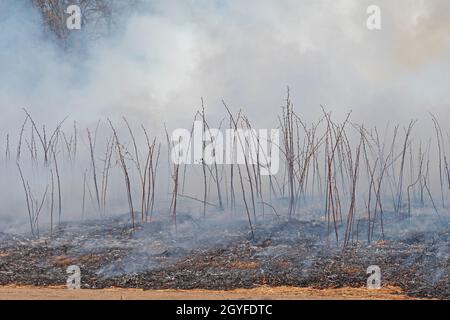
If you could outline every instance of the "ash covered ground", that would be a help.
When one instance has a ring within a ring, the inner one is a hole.
[[[36,239],[30,238],[26,234],[0,233],[0,285],[33,285],[38,286],[65,285],[67,277],[66,268],[74,264],[81,267],[83,288],[102,288],[113,287],[155,289],[210,289],[225,290],[239,288],[248,288],[264,285],[277,286],[281,285],[322,288],[351,287],[365,287],[367,279],[366,268],[371,265],[379,265],[382,273],[382,285],[400,286],[408,295],[416,297],[450,298],[450,234],[449,219],[439,218],[432,215],[418,215],[411,218],[401,218],[394,214],[385,216],[384,239],[380,235],[368,244],[367,237],[367,225],[361,220],[354,228],[350,244],[346,247],[337,244],[334,235],[327,236],[327,223],[320,220],[305,220],[281,218],[267,218],[256,223],[253,240],[245,220],[230,222],[223,214],[206,219],[178,214],[176,229],[172,218],[166,217],[156,217],[153,221],[131,228],[128,215],[81,222],[63,222],[50,238],[48,234]]]

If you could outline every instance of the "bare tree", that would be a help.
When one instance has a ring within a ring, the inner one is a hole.
[[[85,31],[92,37],[97,37],[103,33],[109,32],[111,26],[113,1],[97,0],[31,0],[33,5],[41,14],[43,22],[46,28],[56,35],[58,39],[63,41],[67,39],[71,30],[67,29],[66,22],[69,16],[66,11],[69,5],[78,5],[81,10],[81,23]]]

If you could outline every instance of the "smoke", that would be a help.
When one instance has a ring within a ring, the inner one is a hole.
[[[113,0],[111,6],[125,10],[113,10],[113,25],[109,34],[93,38],[78,30],[68,38],[68,47],[61,46],[56,38],[43,25],[41,17],[29,1],[6,0],[0,3],[0,102],[2,113],[0,121],[0,150],[4,152],[6,135],[17,136],[24,118],[23,108],[27,108],[39,123],[54,126],[65,117],[92,128],[99,119],[127,117],[134,123],[149,126],[155,135],[162,133],[164,122],[171,128],[182,127],[188,129],[195,111],[200,107],[200,97],[204,98],[208,117],[219,120],[225,115],[222,98],[235,110],[243,108],[255,126],[270,128],[277,126],[276,117],[285,98],[287,85],[291,87],[293,100],[299,113],[308,120],[316,120],[321,114],[320,104],[341,118],[353,109],[353,120],[384,127],[388,121],[406,123],[412,118],[422,119],[418,135],[424,134],[426,140],[430,135],[431,122],[425,120],[429,112],[436,113],[442,123],[450,122],[448,87],[450,71],[450,46],[449,21],[450,4],[447,0],[425,1],[413,0],[377,1],[382,13],[382,31],[370,31],[366,27],[368,1],[284,0],[210,1],[200,0],[178,1],[135,1],[136,8]],[[7,208],[14,208],[22,196],[17,192],[17,198]]]
[[[413,13],[407,16],[402,16],[398,13],[395,15],[396,21],[404,26],[393,36],[395,58],[398,63],[403,64],[412,69],[423,67],[425,64],[445,60],[445,56],[448,52],[450,39],[450,14],[448,8],[449,4],[445,1],[436,1],[431,5],[423,1],[416,1]]]
[[[294,101],[305,116],[318,116],[320,103],[344,115],[351,108],[360,120],[373,120],[374,110],[390,108],[400,121],[408,111],[409,117],[422,117],[425,111],[443,112],[449,106],[444,83],[449,73],[449,51],[448,1],[378,1],[382,11],[382,31],[367,31],[365,24],[367,3],[363,1],[155,1],[141,1],[135,12],[129,7],[123,17],[116,11],[112,17],[116,23],[109,35],[94,40],[83,36],[69,38],[73,49],[66,53],[55,43],[56,39],[43,28],[39,15],[28,2],[3,1],[2,8],[0,44],[1,54],[0,96],[4,123],[22,116],[19,108],[26,107],[42,115],[57,119],[67,115],[86,122],[95,121],[101,116],[128,115],[156,126],[164,121],[188,120],[199,105],[200,97],[204,97],[211,113],[222,112],[219,101],[223,98],[237,108],[242,107],[264,125],[274,125],[260,114],[276,114],[285,94],[286,84],[292,88]],[[379,123],[387,120],[378,115]]]

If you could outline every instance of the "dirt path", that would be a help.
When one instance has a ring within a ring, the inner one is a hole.
[[[282,287],[270,287],[264,286],[252,289],[239,289],[227,291],[203,290],[151,290],[112,288],[110,289],[93,289],[69,290],[63,287],[27,287],[5,286],[0,288],[0,300],[14,300],[18,299],[35,300],[73,300],[82,299],[97,300],[101,299],[110,300],[163,300],[167,299],[174,300],[199,300],[222,299],[226,300],[233,299],[254,299],[258,300],[273,299],[300,300],[323,299],[341,300],[350,299],[393,299],[397,300],[412,299],[406,295],[399,288],[393,287],[388,287],[377,290],[369,290],[365,288],[314,289],[310,288]]]

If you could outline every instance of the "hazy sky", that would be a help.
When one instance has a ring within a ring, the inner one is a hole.
[[[436,112],[442,119],[450,121],[450,98],[448,91],[450,80],[450,6],[449,0],[398,0],[394,1],[330,0],[267,0],[211,1],[201,0],[179,1],[145,1],[140,11],[122,20],[110,37],[84,43],[86,51],[69,55],[60,50],[43,31],[38,16],[25,1],[3,0],[0,4],[0,100],[3,127],[23,118],[20,108],[26,107],[39,117],[48,121],[66,116],[86,122],[94,122],[100,117],[125,115],[147,124],[160,126],[163,121],[183,125],[199,106],[200,98],[204,96],[209,114],[214,115],[224,112],[219,101],[224,98],[234,109],[243,108],[260,126],[276,124],[274,119],[285,97],[287,84],[291,87],[293,100],[299,113],[312,120],[318,117],[321,104],[343,117],[351,108],[355,119],[378,125],[390,120],[407,122],[411,118],[423,118],[430,111]],[[380,5],[382,18],[382,31],[371,31],[366,28],[367,8],[371,4]],[[75,37],[71,41],[86,41]]]

